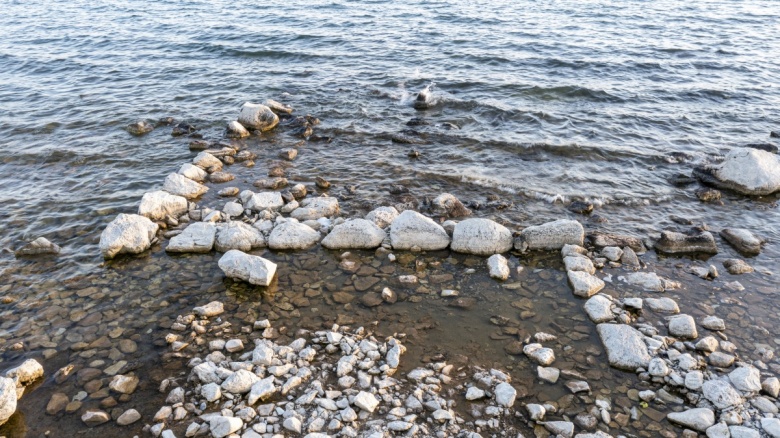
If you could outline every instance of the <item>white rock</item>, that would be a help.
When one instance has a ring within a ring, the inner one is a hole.
[[[134,392],[137,387],[139,383],[139,379],[137,376],[123,375],[115,375],[109,383],[109,388],[114,391],[123,394],[130,394]]]
[[[684,382],[685,387],[690,390],[697,391],[701,389],[704,381],[703,372],[696,370],[690,371],[686,374]]]
[[[4,424],[16,411],[17,403],[16,383],[11,378],[0,377],[0,425]]]
[[[213,249],[216,232],[216,228],[213,223],[199,222],[194,222],[189,225],[179,234],[171,238],[165,252],[184,253],[208,253]]]
[[[546,413],[546,409],[542,405],[536,404],[527,404],[526,409],[529,415],[529,418],[534,421],[539,421],[543,420]]]
[[[292,249],[297,250],[309,248],[317,243],[321,237],[320,233],[308,226],[296,221],[287,221],[276,226],[268,237],[268,246],[272,249]]]
[[[671,422],[685,426],[695,430],[703,432],[715,423],[715,418],[712,410],[704,408],[696,408],[681,412],[672,412],[667,415],[667,419]]]
[[[514,243],[515,249],[522,251],[529,250],[553,250],[560,249],[566,244],[582,246],[584,242],[584,230],[581,224],[576,221],[562,219],[536,226],[527,227],[522,231],[520,236]]]
[[[36,359],[27,359],[21,364],[6,371],[5,377],[13,379],[21,385],[27,385],[44,376],[44,370],[41,364]]]
[[[728,228],[721,230],[720,235],[736,249],[741,252],[747,254],[756,255],[761,252],[761,248],[765,241],[764,239],[757,236],[749,230],[740,228]]]
[[[664,291],[664,287],[662,279],[655,273],[651,272],[635,272],[627,275],[626,278],[627,283],[641,288],[648,291],[653,291],[660,292]]]
[[[246,208],[253,211],[274,210],[280,209],[284,204],[284,200],[279,192],[266,192],[254,193],[248,190],[242,192],[239,196]]]
[[[597,277],[581,271],[568,271],[567,274],[568,278],[573,290],[574,295],[582,297],[589,297],[597,293],[604,288],[605,284],[604,281]]]
[[[601,251],[602,256],[603,256],[609,260],[615,262],[619,261],[623,254],[623,250],[618,247],[604,247]]]
[[[148,249],[154,240],[159,226],[144,216],[129,214],[119,214],[106,228],[101,234],[99,246],[101,252],[105,259],[110,259],[119,254],[129,253],[130,254],[138,254]]]
[[[222,302],[216,301],[212,301],[205,305],[196,307],[193,310],[194,313],[199,316],[211,317],[216,316],[224,312],[224,306]]]
[[[257,229],[249,225],[239,221],[231,221],[229,223],[219,226],[216,233],[215,247],[217,251],[226,252],[232,249],[238,250],[246,252],[255,249],[265,247],[265,239],[262,233]]]
[[[595,273],[595,268],[591,260],[585,257],[577,256],[568,256],[563,259],[566,271],[580,271],[585,272],[592,275]]]
[[[505,280],[509,278],[510,272],[507,259],[500,254],[494,254],[488,258],[487,263],[489,270],[489,275],[493,278],[501,280]]]
[[[572,422],[564,421],[549,421],[544,423],[545,429],[555,436],[563,438],[572,438],[574,431],[574,425]]]
[[[742,404],[744,400],[731,384],[725,379],[715,379],[705,381],[702,386],[702,390],[703,396],[719,409],[725,409]]]
[[[542,345],[537,343],[533,343],[525,345],[523,349],[523,353],[530,358],[536,361],[539,365],[546,366],[550,365],[554,362],[555,358],[553,350],[549,348],[542,347]]]
[[[707,438],[730,438],[731,436],[729,431],[728,426],[725,422],[721,422],[714,425],[706,429],[706,434]]]
[[[159,189],[158,191],[148,192],[143,195],[138,211],[139,215],[144,216],[154,221],[163,220],[168,216],[177,218],[188,211],[188,202],[186,198],[180,196],[172,195]]]
[[[301,433],[301,426],[302,428],[301,422],[297,417],[294,416],[286,418],[283,422],[283,426],[285,429],[295,433]]]
[[[737,368],[730,373],[729,374],[729,379],[736,389],[748,393],[753,392],[757,392],[761,390],[760,373],[757,368],[750,366],[743,366]]]
[[[648,372],[651,376],[656,377],[664,377],[668,375],[670,371],[665,361],[660,358],[656,357],[651,359],[648,366]]]
[[[379,402],[373,394],[364,391],[360,391],[354,398],[354,405],[365,411],[371,413],[375,410],[379,403]]]
[[[243,207],[240,203],[231,201],[226,203],[223,207],[222,211],[227,217],[232,218],[240,216],[244,213]]]
[[[697,167],[694,170],[694,175],[705,182],[723,188],[729,189],[746,195],[768,195],[780,190],[780,157],[769,152],[752,148],[739,148],[730,150],[721,164]]]
[[[780,419],[774,418],[761,418],[761,427],[770,437],[775,438],[780,438]]]
[[[227,277],[246,281],[252,284],[263,286],[268,286],[271,282],[276,272],[277,264],[258,256],[249,255],[237,250],[230,250],[223,255],[217,264]]]
[[[249,392],[252,387],[256,382],[260,381],[259,377],[250,371],[241,369],[232,374],[225,379],[221,385],[222,390],[235,394],[243,394]]]
[[[243,425],[243,421],[239,418],[235,417],[216,416],[211,418],[209,422],[210,430],[214,438],[222,438],[240,430]]]
[[[772,397],[777,398],[780,394],[780,380],[776,377],[769,377],[762,382],[762,389],[764,392]]]
[[[274,359],[275,355],[273,348],[269,345],[262,342],[257,345],[253,351],[252,358],[252,363],[255,365],[259,365],[268,366],[272,364]]]
[[[668,325],[669,335],[683,339],[695,339],[698,335],[694,319],[689,315],[685,314],[670,316]]]
[[[260,104],[254,104],[246,101],[241,108],[237,120],[243,127],[264,131],[272,130],[279,122],[278,116],[267,106]]]
[[[221,398],[222,395],[220,386],[213,382],[202,386],[201,389],[201,396],[208,402],[213,402]]]
[[[334,197],[315,197],[313,198],[306,198],[300,202],[300,207],[291,213],[291,217],[300,220],[298,221],[315,220],[325,217],[331,217],[337,215],[340,210],[338,200]]]
[[[449,244],[450,240],[445,230],[431,219],[411,210],[406,210],[395,219],[390,227],[390,238],[392,247],[397,250],[408,250],[414,247],[418,247],[422,250],[440,250],[446,248]]]
[[[502,382],[496,386],[494,392],[496,403],[501,406],[508,407],[508,408],[513,406],[517,395],[516,389],[510,384],[506,382]]]
[[[588,250],[581,246],[577,245],[565,244],[561,249],[561,257],[565,258],[569,256],[584,256],[588,254]]]
[[[250,134],[243,125],[242,125],[237,121],[232,121],[228,123],[226,130],[226,136],[229,138],[244,138],[249,136]]]
[[[637,368],[647,368],[651,358],[648,352],[647,347],[640,332],[629,325],[621,324],[613,324],[603,323],[597,325],[597,331],[607,353],[610,365],[619,369],[635,372]]]
[[[118,417],[116,421],[119,426],[125,426],[133,423],[137,421],[141,418],[141,414],[135,409],[129,409],[124,412]]]
[[[374,223],[365,219],[350,219],[340,224],[335,226],[327,236],[321,242],[322,246],[329,249],[371,249],[379,247],[386,237],[386,233]]]
[[[495,254],[499,254],[507,252],[512,248],[512,233],[504,226],[488,219],[472,218],[459,222],[454,228],[452,236],[451,250],[458,252],[485,256]]]
[[[648,308],[655,312],[662,313],[669,313],[674,314],[679,313],[680,310],[678,305],[675,301],[670,298],[662,297],[664,298],[648,298],[644,299],[644,303],[647,304]]]
[[[184,176],[179,174],[172,173],[166,177],[163,186],[163,190],[171,194],[181,196],[188,199],[193,199],[202,195],[208,191],[207,187]]]
[[[717,331],[721,331],[725,330],[725,324],[724,320],[713,315],[711,315],[704,318],[701,322],[701,326],[709,330]]]
[[[254,405],[258,401],[264,401],[279,390],[274,383],[274,376],[269,376],[253,384],[247,398],[248,405]]]
[[[199,152],[191,163],[203,169],[211,169],[214,171],[218,171],[222,170],[223,165],[221,161],[213,155],[207,152]]]
[[[180,175],[197,182],[202,183],[208,178],[208,173],[202,168],[189,163],[184,163],[177,172]]]
[[[560,370],[556,368],[551,367],[547,367],[537,366],[537,374],[538,378],[546,382],[554,384],[558,381],[560,374]]]
[[[378,226],[383,229],[392,224],[396,217],[397,218],[399,214],[397,210],[393,207],[378,207],[366,215],[364,219],[374,222]]]
[[[484,397],[485,397],[485,391],[482,390],[475,386],[471,386],[473,387],[469,387],[466,393],[465,398],[470,401],[480,399]]]
[[[729,426],[729,431],[732,438],[761,438],[760,434],[757,430],[743,426]]]
[[[234,352],[242,351],[244,348],[243,342],[239,339],[232,339],[227,341],[225,345],[225,349],[229,352],[233,353]]]
[[[615,316],[612,312],[612,301],[604,295],[599,294],[591,297],[584,305],[584,310],[592,321],[597,324],[613,320]]]

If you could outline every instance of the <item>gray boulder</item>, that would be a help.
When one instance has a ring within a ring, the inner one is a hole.
[[[319,242],[321,236],[319,232],[304,224],[293,220],[289,220],[276,226],[270,234],[268,240],[268,246],[272,249],[298,250],[308,248]]]
[[[119,214],[106,228],[101,234],[99,245],[100,250],[105,259],[110,259],[119,254],[138,254],[150,248],[154,240],[158,229],[158,225],[147,218],[143,216],[131,214]]]
[[[393,207],[384,207],[379,207],[368,213],[365,217],[365,219],[374,222],[378,226],[383,229],[392,224],[396,217],[397,218],[399,214],[397,210]]]
[[[205,151],[198,153],[192,162],[195,166],[212,171],[219,171],[223,168],[223,163],[218,158],[213,155]]]
[[[247,254],[237,250],[230,250],[223,255],[218,262],[219,268],[230,278],[242,280],[254,285],[267,286],[270,284],[276,272],[277,266],[275,263],[261,257]]]
[[[163,185],[163,190],[171,194],[181,196],[188,199],[194,199],[204,194],[209,190],[206,186],[192,180],[182,175],[174,173],[170,173],[166,178]]]
[[[574,295],[587,298],[597,293],[605,287],[604,281],[597,277],[582,271],[567,271],[568,278],[573,290]]]
[[[249,131],[242,125],[237,121],[232,121],[228,123],[226,130],[226,137],[231,138],[244,138],[250,135]]]
[[[208,173],[200,167],[189,163],[184,163],[177,172],[179,174],[194,181],[202,183],[208,178]]]
[[[735,228],[727,228],[720,231],[720,236],[723,238],[736,249],[742,253],[750,255],[757,255],[761,252],[761,248],[765,241],[747,229]]]
[[[702,432],[706,431],[706,429],[715,424],[715,418],[714,413],[712,410],[705,408],[695,408],[680,412],[674,412],[667,414],[667,419],[671,422]]]
[[[434,214],[441,215],[454,218],[467,216],[471,215],[471,210],[465,207],[459,199],[453,195],[448,193],[443,193],[434,199],[431,204],[431,209]]]
[[[365,219],[350,219],[334,227],[333,229],[321,242],[322,246],[331,249],[371,249],[379,247],[382,243],[386,236],[385,231],[378,227],[375,223]]]
[[[195,222],[186,227],[181,233],[173,237],[166,248],[166,252],[179,253],[207,253],[211,251],[214,245],[216,232],[216,228],[214,224],[209,222]]]
[[[719,409],[727,409],[731,407],[741,405],[744,401],[744,400],[737,390],[733,387],[726,378],[708,380],[703,383],[702,388],[703,396]]]
[[[411,210],[406,210],[395,219],[390,227],[390,237],[392,247],[397,250],[408,250],[415,246],[419,247],[422,250],[440,250],[445,248],[450,244],[450,239],[445,230],[431,219]]]
[[[260,104],[254,104],[246,101],[241,108],[237,120],[243,127],[264,131],[270,130],[277,126],[279,122],[278,116],[267,106]]]
[[[491,220],[474,218],[464,220],[455,225],[452,236],[451,250],[458,252],[486,256],[508,252],[512,247],[512,234],[506,227]]]
[[[732,190],[745,195],[768,195],[780,190],[780,157],[767,151],[750,148],[731,149],[721,164],[696,167],[693,172],[695,176],[704,182],[718,187]]]
[[[334,197],[318,197],[314,198],[306,198],[300,202],[300,207],[294,210],[291,214],[292,217],[300,221],[315,220],[325,217],[331,217],[339,214],[340,209],[339,206],[338,199]]]
[[[603,323],[597,325],[597,331],[608,356],[608,360],[611,366],[620,369],[635,372],[637,368],[647,368],[651,359],[644,341],[644,337],[639,331],[628,325],[624,324],[613,324]]]
[[[266,192],[254,193],[248,190],[245,190],[238,195],[246,209],[254,211],[271,210],[277,210],[284,206],[284,200],[279,192]]]
[[[15,256],[18,257],[43,255],[55,255],[61,252],[60,246],[51,242],[47,239],[43,237],[40,237],[28,243],[15,251]]]
[[[565,244],[582,246],[584,242],[584,230],[581,224],[576,221],[562,219],[536,226],[527,227],[522,231],[520,236],[514,241],[514,248],[520,251],[533,250],[557,250],[562,248]]]
[[[148,192],[143,195],[138,211],[139,215],[144,216],[154,221],[163,220],[168,216],[177,218],[188,211],[188,201],[184,197],[171,194],[165,191],[160,190],[158,191]]]
[[[16,383],[11,378],[0,377],[0,425],[4,424],[16,411],[17,403]]]
[[[718,250],[714,238],[710,232],[704,231],[691,235],[670,231],[662,231],[661,238],[655,243],[655,249],[660,252],[672,254],[683,253],[692,253],[699,252],[711,254],[717,254]]]
[[[257,229],[249,225],[239,221],[232,221],[224,225],[218,227],[216,235],[215,247],[217,251],[224,252],[234,249],[246,252],[253,249],[265,247],[265,239],[262,233]]]
[[[607,297],[601,294],[599,294],[590,298],[584,305],[584,310],[592,321],[597,324],[607,322],[612,320],[616,317],[612,312],[612,301]]]

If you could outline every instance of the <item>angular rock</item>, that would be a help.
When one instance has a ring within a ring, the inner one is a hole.
[[[702,432],[707,431],[705,430],[715,424],[715,420],[714,412],[706,408],[695,408],[680,412],[672,412],[667,415],[667,419],[671,422]]]
[[[262,248],[266,245],[264,236],[259,230],[249,225],[239,221],[232,221],[217,228],[215,244],[216,251],[225,252],[233,249],[247,252],[253,249]]]
[[[208,253],[213,249],[216,235],[216,228],[213,223],[201,222],[194,222],[189,225],[179,234],[173,237],[166,248],[166,252],[179,253]]]
[[[291,213],[291,217],[300,220],[298,221],[315,220],[325,217],[331,217],[339,214],[340,210],[338,200],[334,197],[317,197],[315,198],[306,198],[300,202],[300,207]]]
[[[780,157],[767,151],[750,148],[739,148],[730,150],[721,164],[701,166],[694,168],[693,174],[702,181],[720,188],[728,189],[742,194],[763,196],[768,195],[780,190]]]
[[[454,218],[469,216],[472,212],[461,203],[455,196],[448,193],[443,193],[434,199],[431,204],[431,209],[434,214],[438,215],[442,215]]]
[[[514,241],[514,248],[520,251],[533,250],[557,250],[562,248],[566,244],[582,246],[584,242],[584,230],[581,224],[576,221],[562,219],[536,226],[527,227],[522,231],[520,236]]]
[[[591,275],[595,274],[595,268],[591,260],[586,257],[578,256],[565,256],[563,262],[564,260],[565,269],[568,271],[578,271],[585,272]]]
[[[552,384],[556,383],[558,381],[560,374],[560,370],[556,368],[551,367],[547,367],[537,366],[537,376],[539,379]]]
[[[44,255],[58,255],[61,251],[60,246],[51,242],[47,239],[43,237],[40,237],[26,244],[14,252],[16,257]]]
[[[187,178],[200,183],[204,182],[208,177],[208,173],[200,167],[194,165],[189,163],[185,163],[178,169],[177,173]]]
[[[390,237],[392,247],[397,250],[408,250],[414,247],[418,247],[422,250],[440,250],[445,248],[450,244],[450,239],[445,230],[431,219],[411,210],[406,210],[395,219],[390,227]]]
[[[501,254],[507,252],[512,249],[512,235],[510,231],[502,225],[487,219],[474,218],[464,220],[455,225],[452,237],[451,250],[463,253],[488,256],[494,254]]]
[[[663,281],[655,272],[637,272],[626,275],[626,282],[632,285],[640,287],[645,290],[660,292],[664,291],[664,286]]]
[[[210,419],[209,424],[210,431],[214,438],[223,438],[241,429],[243,422],[240,418],[235,417],[215,416]]]
[[[572,422],[564,421],[548,421],[543,423],[546,430],[550,432],[554,436],[565,438],[571,438],[574,433],[574,425]]]
[[[126,426],[136,422],[141,419],[141,414],[135,409],[129,409],[123,413],[118,417],[116,421],[119,426]]]
[[[254,384],[260,381],[260,378],[252,372],[247,370],[241,369],[227,377],[221,384],[221,389],[226,392],[233,394],[244,394],[250,391]]]
[[[713,404],[717,409],[725,409],[742,404],[744,401],[742,397],[730,383],[724,378],[719,379],[708,380],[703,383],[702,388],[703,396]]]
[[[112,390],[122,394],[132,394],[135,390],[139,383],[139,379],[137,376],[121,375],[115,375],[109,384],[109,388]]]
[[[747,229],[735,228],[728,228],[721,230],[720,235],[723,238],[736,249],[743,254],[756,255],[760,253],[762,245],[765,243],[765,240],[757,236]]]
[[[284,201],[280,193],[276,192],[266,192],[254,193],[248,190],[246,190],[240,193],[239,197],[247,209],[254,211],[273,210],[277,210],[284,206]]]
[[[211,317],[219,315],[224,312],[224,306],[222,302],[217,301],[213,301],[203,306],[200,306],[193,308],[193,312],[198,316]]]
[[[206,170],[214,171],[218,171],[222,169],[223,163],[218,158],[207,152],[201,152],[193,159],[192,164]]]
[[[676,315],[669,318],[668,329],[671,336],[677,337],[683,339],[695,339],[698,335],[694,319],[690,315],[680,314],[681,315]]]
[[[495,398],[497,405],[505,407],[510,408],[514,405],[517,394],[517,390],[510,384],[506,382],[502,382],[497,385],[494,391]]]
[[[489,275],[493,278],[500,280],[505,280],[509,278],[510,272],[507,259],[500,254],[494,254],[488,258],[487,263],[489,270]]]
[[[241,108],[237,120],[244,127],[262,131],[267,131],[272,129],[278,125],[279,121],[279,117],[267,106],[260,104],[254,104],[246,101]]]
[[[119,254],[138,254],[150,248],[158,229],[158,225],[147,218],[143,216],[130,214],[119,214],[106,228],[102,233],[100,239],[99,247],[102,254],[106,259],[110,259]]]
[[[111,419],[108,413],[102,411],[88,410],[80,417],[87,427],[94,427],[107,422]]]
[[[399,214],[397,210],[393,207],[378,207],[366,215],[364,219],[374,222],[378,226],[383,229],[392,224],[393,221],[397,218]]]
[[[582,297],[589,297],[597,293],[604,288],[605,284],[604,281],[597,277],[581,271],[568,271],[567,273],[569,281],[572,287],[574,295]]]
[[[644,337],[639,331],[628,325],[622,324],[613,324],[603,323],[597,325],[597,331],[608,356],[608,360],[611,366],[620,369],[635,372],[637,368],[647,368],[651,358],[648,352],[647,347],[644,341]]]
[[[754,272],[754,268],[741,259],[727,259],[723,261],[723,265],[727,270],[730,274],[735,275],[750,273]]]
[[[237,250],[229,250],[220,259],[218,263],[219,268],[230,278],[243,280],[255,285],[268,286],[271,282],[276,272],[277,265],[274,263],[261,257],[247,254]]]
[[[375,410],[379,403],[379,400],[372,394],[364,391],[360,391],[354,398],[354,405],[367,412],[371,413]]]
[[[758,369],[752,366],[743,366],[737,368],[730,373],[729,374],[729,379],[735,388],[745,393],[759,392],[761,389],[760,373]]]
[[[597,324],[613,320],[615,317],[611,309],[613,304],[611,300],[603,295],[599,294],[591,297],[584,305],[584,310],[592,321]]]
[[[181,196],[188,199],[195,199],[209,191],[207,187],[184,176],[179,174],[172,173],[166,177],[163,186],[163,190],[171,194]]]
[[[386,237],[385,231],[371,221],[364,219],[350,219],[334,227],[328,235],[321,242],[322,246],[329,249],[371,249],[379,247]]]
[[[239,138],[237,139],[248,137],[250,134],[248,130],[242,125],[237,121],[232,121],[228,123],[226,130],[226,136],[229,138]]]
[[[762,418],[760,422],[761,424],[761,428],[767,433],[769,437],[774,438],[780,438],[780,419],[774,418]]]
[[[264,401],[277,392],[279,389],[274,383],[274,376],[270,376],[260,380],[253,384],[247,398],[248,405],[253,405],[259,401]]]
[[[138,211],[139,215],[144,216],[154,221],[164,220],[169,216],[177,218],[188,211],[188,203],[187,199],[181,196],[173,195],[161,190],[157,191],[149,192],[143,195]]]
[[[548,348],[542,347],[542,345],[537,343],[529,344],[523,347],[523,353],[527,356],[535,361],[542,366],[547,366],[553,363],[555,359],[554,353],[552,349]]]
[[[280,250],[278,249],[295,250],[306,249],[316,244],[320,240],[321,234],[307,225],[291,220],[280,224],[275,227],[269,236],[268,241],[268,245],[271,249]]]
[[[691,235],[670,231],[662,231],[661,237],[655,245],[655,249],[661,252],[670,254],[685,253],[693,253],[698,252],[710,254],[717,254],[718,250],[714,238],[710,232],[704,231]]]

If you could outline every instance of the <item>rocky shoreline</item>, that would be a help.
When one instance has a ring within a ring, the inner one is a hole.
[[[276,251],[301,251],[319,245],[332,251],[374,250],[376,258],[394,261],[405,252],[416,253],[446,250],[487,258],[481,268],[498,281],[506,281],[512,273],[506,253],[521,255],[536,251],[559,251],[573,295],[587,300],[582,304],[613,368],[635,373],[641,383],[634,390],[642,407],[659,400],[681,406],[665,416],[687,436],[780,436],[777,366],[771,349],[741,355],[728,339],[723,319],[713,314],[697,322],[668,297],[651,295],[678,288],[680,283],[646,270],[640,256],[650,247],[663,254],[718,253],[716,237],[705,228],[683,233],[668,231],[646,239],[603,233],[587,233],[579,221],[564,219],[512,231],[517,227],[483,218],[469,218],[472,212],[451,194],[441,194],[427,207],[432,218],[404,206],[378,206],[363,218],[342,218],[337,197],[312,195],[316,190],[326,191],[331,184],[319,177],[315,188],[298,184],[287,189],[283,166],[269,169],[268,177],[254,182],[260,193],[229,186],[218,194],[229,200],[219,209],[195,204],[214,184],[226,184],[235,178],[224,167],[237,163],[253,166],[253,153],[226,142],[199,152],[193,160],[165,178],[162,190],[145,193],[136,214],[119,214],[101,234],[100,249],[105,258],[145,252],[157,242],[167,240],[166,253],[223,253],[217,264],[226,277],[265,288],[273,283],[279,265],[249,252],[266,248]],[[249,351],[241,339],[223,339],[222,304],[215,302],[178,317],[167,338],[173,353],[193,345],[200,354],[189,359],[190,372],[185,383],[173,378],[162,383],[168,399],[151,421],[130,408],[114,419],[121,426],[143,420],[149,433],[167,438],[176,436],[171,424],[188,436],[341,436],[507,436],[520,434],[507,422],[519,420],[538,434],[565,437],[620,436],[619,427],[639,417],[636,407],[616,409],[607,398],[590,398],[590,383],[573,370],[555,369],[555,352],[544,344],[557,338],[541,331],[519,341],[506,352],[524,356],[537,365],[538,380],[554,385],[564,373],[569,393],[587,398],[591,407],[574,418],[546,419],[558,410],[554,404],[519,399],[508,370],[453,366],[441,360],[397,375],[403,351],[403,334],[384,339],[373,337],[367,329],[335,326],[329,331],[304,331],[289,345],[275,344],[272,323],[262,319],[242,329],[256,345]],[[705,181],[749,195],[776,192],[779,165],[774,154],[754,149],[728,155],[723,164],[694,172]],[[228,138],[241,138],[284,125],[299,137],[312,138],[316,118],[291,116],[292,108],[269,100],[263,105],[246,103],[226,131]],[[745,255],[758,254],[766,242],[746,229],[728,228],[719,232],[723,240]],[[139,378],[132,374],[115,374],[108,388],[119,394],[132,394]],[[650,293],[618,299],[601,291],[614,281]],[[397,296],[387,287],[381,294],[366,292],[360,301],[367,306],[395,303]],[[80,418],[90,428],[111,421],[113,415],[101,410],[89,410]],[[688,270],[699,278],[717,278],[717,267],[692,264]],[[742,259],[731,259],[723,265],[734,276],[753,269]],[[453,408],[466,402],[479,420],[466,420]],[[296,148],[284,148],[279,157],[291,162],[299,155]],[[739,179],[746,166],[761,169],[752,180]],[[613,279],[603,268],[626,269],[626,274]],[[140,123],[127,130],[142,136],[149,126]],[[178,123],[173,133],[192,133],[192,128]],[[422,106],[432,94],[426,89],[415,102]],[[69,399],[60,396],[49,403],[64,408]],[[412,285],[420,280],[412,274],[397,280]],[[349,253],[345,253],[340,268],[350,270]],[[441,297],[457,297],[457,291],[442,290]],[[37,241],[31,251],[51,246]],[[195,141],[191,148],[201,149],[205,142]],[[707,330],[708,336],[699,336],[698,327]],[[4,409],[13,411],[9,397]]]

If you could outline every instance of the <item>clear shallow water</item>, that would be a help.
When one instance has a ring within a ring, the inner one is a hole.
[[[725,193],[723,205],[703,204],[694,195],[697,184],[677,188],[668,181],[676,174],[689,174],[694,164],[748,143],[769,142],[769,130],[780,130],[780,98],[776,78],[780,76],[780,6],[774,3],[664,2],[544,2],[521,6],[484,3],[301,2],[263,8],[225,2],[134,2],[96,5],[89,2],[5,3],[0,18],[0,248],[0,278],[17,301],[3,306],[7,313],[29,317],[56,299],[47,288],[26,289],[29,281],[74,281],[87,284],[106,274],[96,247],[100,231],[119,212],[134,212],[143,193],[161,186],[163,178],[193,156],[186,146],[189,139],[170,137],[170,127],[160,127],[146,137],[132,137],[122,128],[141,118],[155,120],[169,116],[196,124],[205,138],[216,141],[243,101],[275,98],[320,118],[317,134],[334,137],[330,143],[307,142],[290,170],[290,181],[310,182],[319,174],[331,180],[348,216],[377,205],[403,201],[387,191],[390,184],[404,184],[418,200],[448,191],[469,202],[493,193],[514,204],[509,210],[484,212],[519,227],[565,216],[582,219],[588,228],[644,235],[669,227],[685,229],[668,220],[673,213],[713,227],[743,226],[770,238],[770,245],[751,264],[776,270],[780,229],[775,197],[754,200]],[[231,168],[243,186],[264,175],[278,148],[299,141],[280,132],[246,142],[259,155],[255,169]],[[47,263],[15,261],[10,250],[40,235],[64,246],[63,256]],[[777,279],[757,273],[739,279],[763,288],[760,294],[748,289],[749,303],[767,303],[757,321],[771,333]],[[145,280],[130,296],[142,303],[149,285],[158,293],[171,293],[138,263],[118,264],[120,274]],[[597,201],[597,213],[609,220],[602,224],[566,211],[566,204],[577,197]],[[393,136],[410,129],[418,131],[427,143],[413,146],[423,154],[418,161],[406,157],[411,146],[391,142]],[[143,314],[134,335],[145,333],[149,319],[185,312],[194,304],[184,300],[167,309]],[[410,107],[416,91],[432,83],[439,103],[426,112]],[[104,297],[91,303],[57,302],[58,306],[96,305],[104,311],[117,305]],[[25,337],[25,322],[3,326],[8,339]],[[711,260],[714,264],[737,253],[719,239],[721,254]],[[411,117],[424,117],[431,125],[408,127]],[[689,289],[705,295],[710,285],[701,281]],[[349,198],[344,188],[355,185],[356,193]],[[460,130],[445,129],[444,122],[454,123]],[[219,273],[211,272],[218,292]],[[214,269],[210,258],[201,265]]]

